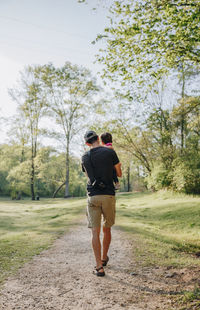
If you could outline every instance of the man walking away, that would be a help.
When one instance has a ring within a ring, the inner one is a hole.
[[[93,131],[87,131],[84,137],[86,143],[91,149],[82,156],[82,168],[88,178],[87,188],[88,198],[87,214],[88,222],[88,227],[91,228],[92,234],[92,245],[96,261],[95,274],[98,276],[104,276],[105,274],[103,266],[106,266],[109,259],[107,255],[111,240],[111,228],[115,221],[115,190],[113,182],[113,170],[115,167],[118,178],[122,176],[121,166],[116,152],[112,149],[106,148],[100,145],[99,138],[97,134]],[[101,228],[101,217],[103,214],[103,250],[101,254],[100,232]]]

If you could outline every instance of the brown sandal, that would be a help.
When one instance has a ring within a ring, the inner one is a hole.
[[[95,270],[93,272],[95,275],[100,276],[105,276],[105,272],[104,271],[102,272],[98,271],[104,268],[103,267],[102,265],[101,267],[97,268],[95,266]]]
[[[104,266],[104,268],[107,264],[109,260],[109,259],[108,255],[106,260],[102,260],[102,266]]]

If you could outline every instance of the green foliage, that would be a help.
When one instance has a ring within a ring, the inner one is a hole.
[[[87,181],[84,174],[81,169],[81,163],[80,159],[73,157],[71,157],[70,160],[70,172],[71,170],[70,179],[70,192],[72,196],[77,197],[82,197],[86,195],[86,183]]]
[[[200,159],[199,154],[197,158],[194,157],[190,158],[187,156],[183,157],[185,158],[181,160],[179,159],[174,161],[173,165],[174,165],[173,175],[172,186],[174,189],[178,191],[187,193],[200,194]]]
[[[45,195],[46,196],[52,196],[57,187],[61,184],[62,184],[65,178],[65,156],[62,152],[62,154],[57,154],[57,153],[54,149],[49,147],[47,147],[39,149],[38,154],[35,160],[37,177],[37,193],[41,196]]]
[[[11,193],[12,189],[7,178],[10,171],[15,167],[20,164],[21,156],[21,150],[20,146],[15,144],[11,145],[3,144],[5,145],[0,145],[0,195],[8,195]]]
[[[71,155],[70,157],[72,143],[77,134],[86,124],[88,120],[85,116],[91,108],[91,105],[94,101],[94,97],[99,91],[97,84],[90,71],[85,68],[66,62],[62,67],[58,68],[52,64],[29,66],[25,68],[21,75],[17,87],[9,90],[9,92],[13,100],[17,102],[18,106],[18,113],[13,120],[10,132],[11,142],[16,138],[21,146],[21,159],[19,165],[10,170],[7,179],[10,183],[13,192],[22,191],[28,195],[31,191],[32,200],[35,200],[35,193],[42,195],[49,195],[62,185],[65,185],[65,197],[76,194],[83,195],[85,192],[81,178],[73,173],[74,181],[70,175]],[[66,154],[51,156],[52,149],[39,148],[39,140],[42,134],[55,139],[60,142],[66,151]],[[45,130],[41,128],[41,119],[48,116],[58,130]],[[26,145],[30,145],[28,156],[25,157],[24,153]],[[29,182],[30,190],[26,189]],[[50,175],[47,181],[47,175]],[[78,169],[76,165],[75,170]],[[75,185],[75,178],[77,185]]]
[[[100,100],[96,96],[99,90],[95,80],[87,69],[66,62],[62,67],[57,68],[52,64],[28,67],[21,76],[21,84],[10,92],[14,100],[18,102],[20,112],[16,116],[10,134],[11,141],[17,139],[16,154],[13,146],[13,154],[8,153],[0,154],[2,161],[0,165],[1,194],[16,196],[21,193],[34,196],[34,192],[41,196],[50,196],[58,194],[66,196],[80,196],[85,195],[85,180],[81,172],[79,159],[71,156],[71,148],[75,140],[88,123],[98,131],[110,131],[113,135],[115,148],[122,163],[123,174],[121,191],[143,189],[147,186],[155,191],[166,187],[181,192],[199,194],[200,148],[199,143],[200,121],[200,101],[197,87],[191,96],[186,96],[187,88],[192,77],[198,77],[198,67],[194,68],[182,58],[178,69],[181,88],[181,97],[173,108],[167,108],[169,99],[162,97],[165,86],[164,81],[160,83],[161,89],[153,88],[148,96],[145,110],[139,113],[138,101],[134,102],[131,98],[132,84],[130,89],[124,88],[129,94],[128,98],[118,90],[115,91],[114,98],[108,97],[104,100]],[[125,20],[120,29],[122,31],[131,25],[133,19],[127,19],[132,8],[145,23],[144,17],[150,8],[159,4],[160,15],[169,9],[166,2],[151,3],[150,7],[143,2],[134,2],[126,0],[124,4],[115,2],[120,18],[124,16]],[[49,147],[39,147],[40,136],[44,132],[40,126],[40,122],[43,116],[48,116],[57,130],[44,130],[47,136],[57,140],[64,146],[65,152],[59,154]],[[158,64],[164,68],[168,60],[164,58],[166,62]],[[143,11],[139,12],[140,5],[144,6]],[[129,61],[123,64],[129,69]],[[145,27],[148,26],[149,21],[147,16]],[[134,84],[135,80],[130,77],[129,81]],[[2,150],[8,148],[12,146],[2,146]],[[138,31],[136,26],[130,31]],[[126,48],[126,40],[122,40],[123,44]],[[138,29],[143,29],[142,22]],[[122,50],[118,56],[124,55]],[[130,72],[134,74],[136,67]],[[122,77],[126,79],[126,71]],[[99,120],[97,125],[93,120]],[[131,6],[126,7],[129,1]],[[154,31],[160,30],[158,26]],[[137,56],[143,57],[145,55],[141,54]],[[113,65],[111,60],[108,65]],[[113,56],[117,62],[119,59]],[[140,43],[145,45],[145,41]]]
[[[166,102],[162,102],[162,93],[155,90],[150,97],[149,101],[149,105],[148,110],[141,120],[136,119],[135,111],[131,107],[131,103],[127,104],[123,97],[118,103],[116,96],[115,101],[116,106],[111,105],[110,110],[107,107],[107,115],[111,114],[109,122],[102,119],[102,123],[99,123],[93,128],[99,132],[107,131],[113,133],[113,145],[117,152],[122,163],[123,175],[121,182],[121,191],[127,190],[127,169],[131,167],[131,188],[136,191],[137,188],[144,189],[147,183],[147,187],[154,190],[159,190],[163,188],[168,188],[176,191],[194,194],[199,194],[200,154],[199,136],[200,130],[200,121],[199,123],[200,107],[199,96],[186,96],[178,101],[177,105],[172,108],[167,108],[168,98],[166,97]],[[166,109],[162,108],[166,103]]]
[[[169,187],[170,183],[171,183],[169,177],[169,170],[167,169],[166,168],[163,163],[155,163],[155,166],[153,167],[151,172],[146,179],[148,184],[148,187],[151,189],[158,190]]]
[[[200,305],[200,289],[196,287],[193,291],[187,292],[186,291],[183,298],[183,302],[187,302],[197,300],[199,300],[199,307]]]
[[[55,191],[65,180],[66,171],[65,168],[65,154],[63,153],[58,154],[50,148],[43,148],[39,150],[38,155],[36,159],[36,163],[37,169],[36,167],[38,181],[37,184],[37,191],[39,195],[52,196]],[[69,161],[70,176],[69,181],[69,187],[70,195],[75,197],[86,196],[86,186],[85,177],[81,170],[81,164],[79,159],[74,157],[70,156]],[[64,197],[64,187],[57,194],[58,197]]]
[[[35,67],[35,75],[39,80],[45,96],[45,101],[50,111],[50,115],[55,119],[57,124],[59,125],[66,143],[72,139],[82,127],[84,118],[93,99],[93,95],[97,94],[99,87],[97,86],[95,78],[93,78],[90,71],[84,68],[73,65],[67,61],[62,67],[58,68],[54,67],[53,64],[49,64]]]
[[[28,65],[21,74],[20,82],[19,80],[17,87],[9,90],[10,94],[13,100],[18,104],[18,108],[19,114],[16,119],[19,121],[14,125],[20,124],[22,128],[22,121],[24,121],[24,126],[25,130],[20,130],[18,135],[23,149],[26,141],[25,137],[29,137],[30,141],[31,153],[30,160],[28,161],[30,169],[30,188],[32,200],[35,200],[35,158],[37,154],[38,143],[38,139],[41,132],[40,125],[40,121],[42,116],[44,116],[46,112],[46,108],[44,99],[44,95],[39,81],[35,75],[34,67]],[[23,156],[22,159],[23,162]]]
[[[15,197],[16,197],[18,192],[22,192],[26,195],[30,195],[31,194],[30,187],[30,183],[31,171],[30,166],[31,168],[31,164],[30,160],[26,160],[13,167],[8,173],[7,179],[9,183],[12,192],[12,196]]]
[[[153,167],[147,179],[150,187],[153,186],[154,189],[160,189],[165,187],[169,187],[181,192],[199,194],[200,184],[200,159],[199,136],[199,121],[198,123],[200,105],[198,97],[196,98],[191,98],[187,97],[184,101],[180,101],[178,105],[169,113],[169,111],[163,111],[163,115],[168,114],[167,119],[165,115],[163,123],[160,120],[157,112],[153,112],[147,120],[147,125],[153,134],[152,144],[155,142],[155,147],[157,154],[156,166],[154,162]],[[184,120],[184,130],[182,130],[182,120]],[[182,117],[184,113],[184,119]],[[158,161],[159,158],[160,164]]]
[[[36,78],[39,80],[42,88],[45,99],[45,103],[51,116],[59,127],[59,131],[53,133],[54,137],[56,135],[64,146],[66,151],[65,166],[66,175],[65,176],[65,197],[67,197],[71,194],[69,186],[70,176],[70,164],[69,157],[72,141],[77,134],[85,125],[87,121],[85,118],[91,105],[93,103],[94,97],[97,93],[99,89],[94,78],[92,76],[89,70],[73,65],[69,62],[66,62],[62,67],[56,68],[52,63],[42,66],[36,66],[34,70]]]
[[[31,168],[29,156],[31,152],[29,147],[25,147],[24,158],[23,162],[21,162],[21,145],[5,145],[0,146],[0,183],[0,196],[6,196],[10,195],[12,198],[16,198],[20,192],[22,196],[31,196],[30,187]],[[52,197],[54,192],[65,180],[65,153],[57,153],[52,147],[42,147],[38,149],[37,155],[35,158],[35,192],[41,197]],[[81,171],[81,165],[79,159],[69,156],[71,173],[69,183],[71,196],[84,196],[86,193],[85,177]],[[58,193],[59,198],[64,196],[64,189]]]
[[[104,37],[106,41],[106,50],[103,51],[97,59],[105,65],[104,77],[108,77],[115,80],[123,80],[123,85],[130,81],[136,82],[137,75],[137,83],[147,83],[153,85],[153,82],[159,80],[160,77],[168,72],[169,68],[174,68],[178,69],[181,63],[190,63],[194,65],[198,65],[200,58],[199,42],[200,34],[200,6],[198,0],[192,1],[188,1],[180,0],[176,1],[170,0],[161,0],[155,1],[149,0],[145,1],[135,0],[119,0],[112,3],[110,10],[111,14],[110,19],[110,26],[105,29],[104,34],[97,37],[97,40]],[[146,76],[152,78],[147,80]]]

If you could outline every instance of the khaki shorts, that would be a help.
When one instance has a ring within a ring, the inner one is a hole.
[[[101,225],[101,217],[103,214],[103,220],[104,218],[103,225],[106,227],[111,227],[115,222],[115,207],[116,201],[115,196],[109,195],[98,195],[94,196],[88,196],[87,216],[88,220],[88,226],[89,228],[100,227]]]

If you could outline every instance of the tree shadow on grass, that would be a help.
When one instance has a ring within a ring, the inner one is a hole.
[[[146,239],[153,240],[169,245],[171,250],[181,252],[183,252],[187,254],[195,254],[200,251],[200,247],[199,245],[187,242],[188,243],[184,242],[183,243],[168,237],[162,235],[140,227],[136,227],[132,226],[133,227],[123,225],[124,226],[120,225],[114,227],[116,228],[114,229],[122,230],[129,233],[138,235]]]
[[[187,291],[180,290],[182,291],[177,291],[169,290],[169,291],[161,289],[153,289],[147,286],[145,286],[133,284],[127,281],[122,280],[117,277],[111,276],[106,274],[106,277],[110,280],[117,283],[121,283],[120,284],[138,291],[143,292],[152,293],[158,295],[182,295]]]
[[[130,217],[136,220],[141,219],[147,223],[152,220],[155,224],[159,223],[166,224],[170,221],[175,221],[177,225],[184,224],[184,228],[190,220],[199,225],[199,220],[200,214],[199,209],[200,205],[199,202],[195,202],[188,204],[188,202],[183,202],[179,203],[175,202],[174,203],[170,203],[163,205],[157,205],[154,207],[148,207],[148,205],[143,208],[138,208],[134,205],[133,207],[124,205],[123,204],[121,209],[120,207],[117,211],[119,217]],[[123,206],[127,206],[124,209]],[[138,206],[141,207],[141,205]]]
[[[131,200],[135,198],[141,198],[141,197],[143,198],[145,196],[152,195],[152,193],[147,191],[147,192],[122,192],[116,193],[116,197],[118,198],[122,198],[131,199]]]

